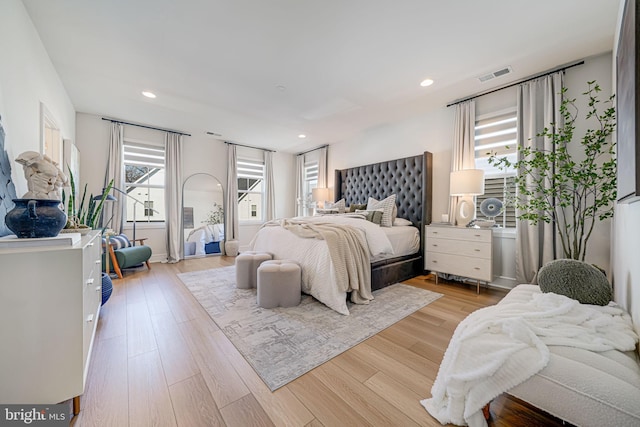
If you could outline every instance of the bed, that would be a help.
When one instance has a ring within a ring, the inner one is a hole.
[[[184,256],[203,256],[211,254],[221,253],[220,243],[224,238],[224,226],[221,224],[207,224],[193,230],[188,235],[184,245]]]
[[[380,200],[396,193],[397,216],[409,220],[419,230],[420,242],[424,241],[424,226],[431,223],[432,175],[432,153],[426,151],[421,155],[335,171],[334,189],[336,201],[344,198],[347,205],[366,203],[369,196]],[[376,290],[424,273],[423,247],[421,243],[417,252],[412,254],[376,260],[371,264],[371,289]]]
[[[366,204],[369,197],[381,200],[396,194],[397,217],[405,219],[412,226],[406,227],[381,227],[363,219],[359,219],[345,215],[330,215],[305,219],[288,219],[266,224],[256,235],[251,245],[253,250],[269,252],[277,259],[292,258],[302,266],[302,286],[303,290],[339,313],[348,314],[346,292],[354,303],[366,303],[372,298],[371,291],[399,282],[423,273],[424,269],[422,245],[424,225],[431,221],[431,175],[432,157],[427,151],[421,155],[335,171],[335,200],[345,199],[347,207],[353,204]],[[350,285],[356,283],[353,288],[343,286],[336,271],[343,271],[338,257],[329,248],[329,242],[322,239],[303,239],[291,231],[300,227],[318,228],[329,227],[329,222],[357,228],[362,232],[369,250],[366,254],[367,266],[358,250],[342,250],[344,254],[354,254],[358,268],[349,274]]]

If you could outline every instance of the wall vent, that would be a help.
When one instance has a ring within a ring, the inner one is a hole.
[[[493,72],[478,77],[478,80],[482,83],[484,83],[495,78],[500,77],[504,75],[509,74],[513,71],[512,70],[511,66],[508,66]]]

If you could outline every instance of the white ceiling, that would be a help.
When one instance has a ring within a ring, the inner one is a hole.
[[[577,60],[612,49],[620,0],[274,0],[22,0],[77,111],[204,135],[208,130],[222,135],[219,139],[285,151],[299,151],[327,143],[337,143],[367,129],[442,107],[448,102]],[[482,84],[475,77],[511,65],[514,73]],[[424,89],[418,85],[426,76],[436,80],[433,86]],[[142,89],[157,93],[155,101],[142,97]],[[309,135],[305,141],[298,139],[300,132]]]

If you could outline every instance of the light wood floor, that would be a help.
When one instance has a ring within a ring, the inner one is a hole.
[[[110,300],[102,307],[85,393],[82,397],[80,413],[71,424],[75,426],[123,427],[164,426],[368,426],[440,426],[421,406],[419,400],[428,397],[441,360],[456,325],[470,312],[499,301],[504,295],[502,291],[484,289],[476,296],[475,286],[441,283],[437,287],[430,277],[419,276],[406,283],[442,293],[443,297],[355,347],[272,393],[211,319],[177,277],[177,273],[233,265],[234,258],[210,257],[183,261],[177,264],[152,264],[152,270],[126,271],[124,279],[114,281],[114,290]],[[493,426],[562,425],[528,409],[525,405],[502,396],[492,403]]]

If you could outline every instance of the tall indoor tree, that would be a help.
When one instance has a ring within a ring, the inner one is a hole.
[[[540,150],[518,145],[518,160],[513,162],[506,158],[492,155],[488,162],[502,169],[513,168],[519,172],[515,180],[518,194],[506,201],[515,205],[518,212],[518,218],[536,224],[540,222],[553,223],[560,241],[564,257],[584,261],[588,243],[596,223],[613,216],[613,208],[616,197],[616,174],[615,143],[612,139],[616,121],[614,95],[603,101],[599,99],[600,86],[594,81],[589,81],[587,91],[582,94],[588,99],[586,114],[584,118],[588,128],[579,139],[579,146],[576,146],[576,123],[579,111],[576,105],[576,99],[566,98],[567,87],[562,88],[562,99],[560,112],[564,124],[558,126],[551,124],[537,134],[537,138],[548,138],[552,143],[552,150]]]

